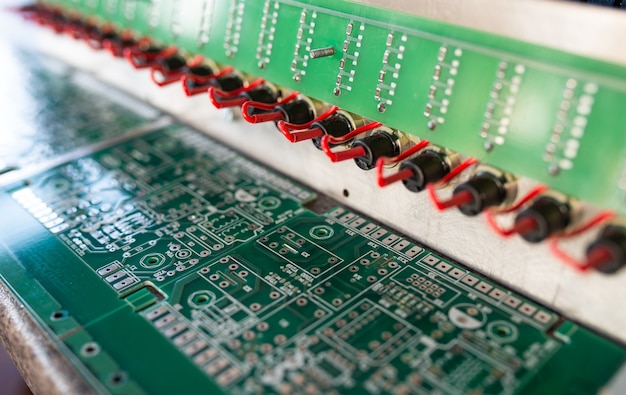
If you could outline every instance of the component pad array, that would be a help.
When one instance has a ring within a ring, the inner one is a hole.
[[[106,393],[197,393],[210,391],[229,393],[438,393],[465,394],[560,393],[573,388],[597,391],[625,359],[624,349],[562,318],[555,313],[339,205],[317,213],[306,208],[316,195],[192,130],[173,125],[69,162],[9,187],[0,198],[0,272],[4,281],[96,390]]]
[[[201,55],[222,65],[232,66],[251,76],[256,76],[406,132],[516,174],[528,177],[569,195],[625,213],[626,203],[626,116],[622,104],[626,98],[626,70],[624,66],[415,16],[359,4],[352,1],[322,0],[206,0],[194,2],[171,0],[148,1],[130,0],[42,0],[41,4],[57,6],[69,17],[78,15],[91,23],[111,26],[119,31],[130,31],[137,38],[147,37],[164,47],[173,46],[189,57]]]
[[[0,145],[0,174],[43,163],[47,160],[56,158],[75,149],[119,136],[134,128],[145,124],[148,119],[157,116],[157,111],[146,106],[137,112],[122,104],[103,98],[102,93],[112,93],[106,90],[104,84],[53,59],[22,48],[13,48],[16,62],[8,61],[4,72],[6,80],[0,87],[0,103],[5,110],[1,125],[7,134]],[[133,101],[124,95],[124,102]]]

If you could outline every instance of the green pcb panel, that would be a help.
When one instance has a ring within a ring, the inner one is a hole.
[[[98,81],[91,75],[71,68],[58,61],[9,43],[4,72],[5,80],[0,86],[0,103],[3,109],[0,125],[3,135],[0,145],[0,174],[34,165],[38,165],[79,148],[117,137],[156,118],[158,112],[152,108],[140,104]],[[0,35],[0,45],[5,43]]]
[[[569,321],[554,312],[490,280],[341,206],[317,211],[316,194],[256,164],[187,127],[173,125],[67,163],[8,187],[0,196],[0,278],[96,392],[118,394],[160,393],[299,394],[591,394],[603,387],[626,360],[625,348]]]
[[[332,104],[517,174],[527,176],[573,196],[626,213],[626,113],[622,110],[626,97],[626,67],[487,33],[343,0],[212,0],[192,1],[170,0],[44,0],[43,4],[54,4],[90,17],[95,21],[134,31],[138,37],[148,36],[164,45],[175,45],[188,55],[199,54]],[[311,58],[310,51],[327,48],[329,56]]]

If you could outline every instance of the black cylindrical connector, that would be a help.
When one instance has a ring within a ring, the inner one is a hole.
[[[242,93],[241,96],[245,98],[250,101],[253,101],[268,104],[276,103],[278,99],[278,94],[276,90],[266,85],[262,85]]]
[[[80,38],[80,36],[86,33],[92,26],[86,24],[81,18],[74,17],[70,17],[66,19],[63,27],[66,32],[70,32],[72,37],[76,39]]]
[[[142,44],[138,49],[138,54],[143,55],[155,55],[160,53],[163,52],[164,48],[163,47],[152,44]]]
[[[336,138],[345,136],[353,130],[353,124],[346,116],[340,113],[335,113],[327,118],[313,123],[310,128],[312,129],[316,128],[322,130],[323,133]],[[312,141],[316,148],[321,149],[321,137],[312,139]],[[328,144],[332,147],[335,144]]]
[[[470,194],[472,198],[470,201],[459,205],[458,208],[462,213],[469,216],[476,216],[488,207],[499,206],[507,199],[507,190],[504,182],[502,178],[490,172],[479,172],[466,182],[458,185],[454,190],[453,195],[457,195],[461,193]]]
[[[50,24],[55,31],[61,31],[66,25],[69,19],[60,11],[58,10],[45,9],[40,15],[41,15],[42,20],[45,20],[46,24]]]
[[[162,47],[151,44],[143,44],[138,48],[130,53],[130,57],[128,59],[130,60],[134,67],[139,68],[146,67],[154,65],[157,61],[157,57],[162,53],[164,49]]]
[[[279,93],[274,89],[269,86],[265,85],[261,85],[257,87],[248,91],[242,93],[239,97],[245,98],[247,101],[251,101],[268,104],[276,103],[278,101],[278,97]],[[247,111],[249,116],[257,114],[267,113],[269,111],[264,110],[254,107],[248,107]]]
[[[101,34],[97,37],[100,41],[101,42],[107,41],[118,40],[119,38],[119,36],[115,31],[111,30],[109,31],[99,33]]]
[[[609,274],[615,272],[626,265],[626,228],[618,225],[607,225],[601,232],[597,239],[588,247],[586,254],[589,261],[594,256],[602,254],[604,256],[600,264],[595,267],[596,270]]]
[[[304,124],[311,121],[315,118],[315,111],[310,102],[302,98],[299,97],[295,99],[283,104],[276,106],[276,110],[282,112],[284,116],[284,120],[289,123],[296,124]]]
[[[516,225],[523,221],[527,223],[534,223],[535,226],[525,227],[524,231],[519,232],[520,236],[530,243],[537,243],[543,241],[552,235],[563,230],[570,224],[572,215],[572,209],[569,203],[562,201],[550,196],[541,196],[534,201],[529,207],[518,214],[515,219]]]
[[[103,43],[106,46],[113,56],[118,57],[122,57],[124,49],[131,47],[137,44],[135,40],[131,36],[125,35],[119,35],[112,31],[113,36],[104,38]]]
[[[191,78],[184,78],[185,87],[188,92],[193,92],[198,91],[203,88],[208,88],[212,82],[206,80],[211,76],[215,74],[215,70],[208,65],[204,64],[194,66],[186,68],[188,69],[184,72]]]
[[[236,73],[231,73],[224,76],[212,80],[210,84],[221,90],[225,92],[229,92],[244,87],[245,81]]]
[[[415,157],[404,161],[400,164],[399,171],[406,169],[410,169],[414,176],[402,180],[405,187],[412,192],[419,192],[423,191],[428,183],[436,182],[449,173],[450,169],[445,154],[431,150],[425,150]]]
[[[181,71],[185,68],[187,64],[185,58],[178,54],[173,55],[168,57],[162,58],[158,60],[158,67],[162,72],[166,73],[172,73],[177,71]]]
[[[105,39],[112,39],[117,35],[113,31],[109,31],[103,32],[99,27],[92,25],[88,25],[82,24],[82,33],[83,37],[92,48],[100,49],[102,48],[102,44]],[[77,29],[81,29],[81,27],[76,27]]]
[[[194,77],[201,78],[205,78],[210,76],[214,74],[215,70],[211,67],[205,64],[200,64],[188,68],[187,71],[188,74]]]
[[[377,160],[381,157],[393,157],[398,155],[400,150],[395,137],[386,132],[378,132],[362,139],[355,140],[350,148],[362,147],[366,151],[364,155],[354,158],[354,160],[358,167],[364,170],[372,170],[376,165]]]

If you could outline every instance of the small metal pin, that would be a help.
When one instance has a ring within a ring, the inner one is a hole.
[[[310,51],[309,55],[311,59],[315,59],[320,58],[333,56],[335,54],[335,50],[333,46],[329,47],[317,49],[314,49]]]

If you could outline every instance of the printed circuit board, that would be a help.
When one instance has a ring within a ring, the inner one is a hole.
[[[39,62],[27,53],[19,54],[27,67],[10,66],[6,85],[0,87],[5,103],[6,136],[0,151],[0,291],[7,289],[24,307],[44,335],[96,393],[126,394],[155,393],[215,393],[492,394],[597,393],[626,361],[626,349],[616,343],[418,243],[408,239],[341,205],[325,203],[324,198],[197,132],[176,124],[157,127],[149,123],[158,113],[128,107],[129,99],[107,100],[117,94],[98,85],[91,77],[46,59]],[[19,73],[28,81],[26,91],[22,89]]]
[[[96,391],[104,393],[312,393],[485,394],[597,392],[626,359],[626,350],[512,291],[341,206],[313,211],[316,194],[246,159],[235,152],[186,127],[172,125],[72,161],[8,187],[0,197],[0,277]]]
[[[625,117],[622,104],[626,97],[626,73],[623,65],[447,23],[402,12],[365,5],[349,0],[206,0],[191,2],[172,0],[40,0],[40,4],[58,7],[64,20],[80,17],[87,25],[112,27],[119,32],[131,32],[137,37],[148,37],[163,47],[175,47],[186,57],[201,55],[223,65],[233,66],[241,71],[373,120],[508,171],[549,185],[556,190],[598,205],[626,214]],[[493,19],[492,24],[507,24],[511,15]],[[418,8],[408,1],[406,9]],[[380,1],[381,7],[391,6]]]
[[[0,146],[0,174],[34,165],[38,165],[78,148],[119,136],[155,117],[158,112],[112,90],[88,74],[78,72],[54,59],[35,54],[31,51],[15,46],[9,46],[6,50],[11,53],[4,67],[5,81],[0,87],[0,104],[4,110],[1,125],[6,134]],[[121,98],[122,103],[110,99]]]

